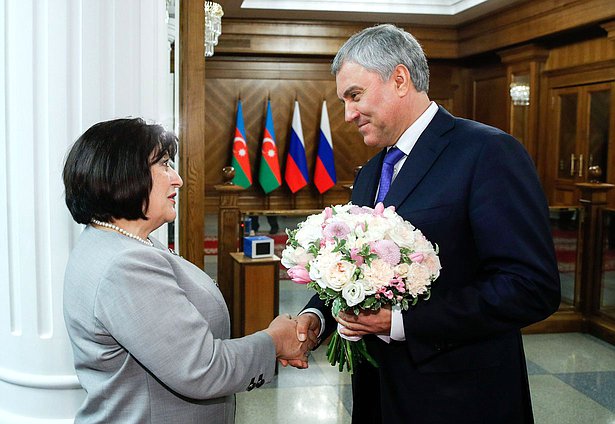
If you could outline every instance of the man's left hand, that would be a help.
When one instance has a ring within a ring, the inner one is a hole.
[[[336,319],[344,328],[340,332],[347,336],[363,336],[368,334],[385,335],[390,335],[391,327],[391,308],[387,306],[381,308],[377,311],[361,311],[359,315],[355,315],[351,310],[347,311],[341,311]]]

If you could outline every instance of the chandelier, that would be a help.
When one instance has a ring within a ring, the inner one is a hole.
[[[205,36],[204,34],[205,42],[205,57],[211,57],[214,53],[214,48],[218,43],[218,38],[221,34],[221,18],[224,14],[221,5],[215,2],[209,1],[205,1],[204,7],[205,13]]]
[[[518,106],[528,106],[530,101],[530,88],[529,84],[525,83],[518,82],[514,82],[510,84],[510,94],[512,101],[513,105]]]

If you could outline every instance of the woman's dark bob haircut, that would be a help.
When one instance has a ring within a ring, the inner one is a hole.
[[[89,224],[93,218],[105,222],[123,218],[130,220],[147,219],[145,214],[149,206],[149,196],[152,188],[151,165],[159,161],[167,154],[172,160],[177,150],[177,137],[171,132],[166,131],[161,125],[146,123],[142,118],[119,119],[98,123],[89,128],[73,145],[67,157],[63,172],[66,204],[74,220],[81,224]]]

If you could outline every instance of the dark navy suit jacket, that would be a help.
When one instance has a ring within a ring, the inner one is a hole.
[[[353,423],[475,423],[496,424],[533,422],[525,362],[520,329],[547,317],[557,310],[560,300],[560,284],[549,223],[547,203],[533,163],[520,143],[502,131],[473,121],[456,118],[441,108],[420,137],[392,184],[384,202],[385,206],[394,205],[398,213],[422,231],[429,240],[439,245],[442,268],[440,277],[432,284],[432,296],[403,313],[406,341],[387,344],[373,336],[366,336],[367,347],[381,365],[377,370],[364,363],[353,377]],[[366,163],[354,181],[352,199],[353,204],[373,206],[385,150]],[[315,296],[308,306],[320,308],[326,318],[325,336],[333,331],[335,324],[327,307]]]

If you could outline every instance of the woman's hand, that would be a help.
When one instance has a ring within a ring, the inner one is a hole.
[[[276,348],[276,357],[281,360],[282,364],[286,361],[291,361],[299,368],[308,368],[308,361],[307,352],[313,345],[309,339],[305,341],[299,341],[297,337],[297,321],[287,314],[280,315],[273,320],[265,331],[272,337]]]

